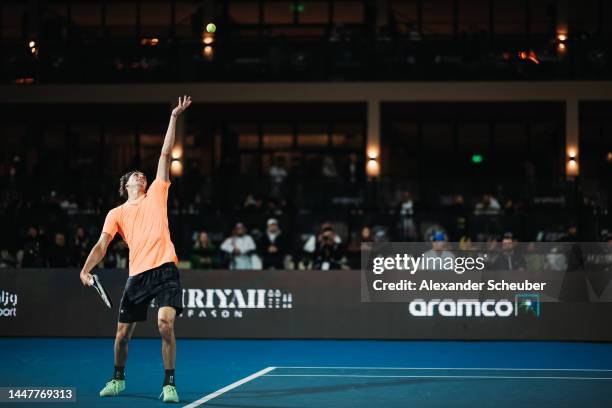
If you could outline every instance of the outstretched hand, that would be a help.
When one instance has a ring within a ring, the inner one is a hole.
[[[178,98],[178,104],[172,111],[172,116],[177,117],[190,106],[191,102],[191,97],[186,95],[181,99],[181,97]]]

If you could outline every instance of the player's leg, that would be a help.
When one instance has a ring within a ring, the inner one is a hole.
[[[176,314],[176,310],[172,307],[167,306],[165,307],[160,307],[158,313],[158,326],[160,335],[162,339],[162,357],[165,370],[174,370],[175,366],[176,344],[174,330],[174,325]]]
[[[125,323],[119,322],[117,328],[114,347],[115,374],[113,378],[117,376],[124,378],[124,373],[122,372],[125,368],[128,355],[128,344],[136,326],[136,322],[130,323]]]
[[[112,378],[100,392],[100,396],[116,396],[125,389],[125,367],[128,355],[128,345],[136,326],[136,322],[145,321],[147,316],[147,311],[152,297],[147,295],[145,286],[142,281],[142,277],[136,276],[128,278],[119,309],[119,315],[114,346],[114,360],[115,366]]]
[[[158,314],[158,326],[160,335],[162,339],[162,355],[165,371],[164,383],[161,396],[164,402],[178,402],[179,400],[175,384],[175,368],[176,346],[174,325],[176,316],[180,314],[183,308],[182,301],[182,290],[180,282],[179,272],[174,263],[163,264],[155,273],[154,280],[160,289],[156,294],[156,301],[159,307]]]
[[[159,331],[162,341],[162,356],[165,373],[162,395],[164,402],[178,402],[178,397],[175,386],[175,371],[176,345],[174,329],[174,325],[176,314],[175,307],[165,306],[159,308],[158,315],[158,325]]]
[[[100,392],[100,396],[105,397],[116,396],[121,392],[125,390],[125,369],[128,353],[128,344],[136,326],[136,322],[128,323],[119,322],[117,326],[117,330],[115,338],[114,351],[114,368],[113,375],[111,379]]]

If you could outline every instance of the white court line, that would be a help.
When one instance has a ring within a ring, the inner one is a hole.
[[[184,406],[184,408],[191,408],[199,406],[227,392],[259,377],[262,376],[275,369],[275,367],[268,367],[244,378],[233,383],[214,392],[203,397],[189,404]]]
[[[264,375],[264,377],[331,377],[354,378],[424,378],[429,379],[433,378],[462,379],[535,379],[558,380],[612,380],[612,377],[583,377],[551,376],[484,376],[462,375],[435,375],[431,376],[417,375],[351,375],[317,374],[298,374],[274,375]]]
[[[612,369],[588,369],[556,368],[478,368],[470,367],[466,368],[452,367],[445,368],[441,367],[347,367],[333,367],[313,366],[309,367],[305,366],[280,366],[276,369],[344,369],[365,370],[369,369],[374,370],[467,370],[494,371],[564,371],[587,372],[612,372]]]

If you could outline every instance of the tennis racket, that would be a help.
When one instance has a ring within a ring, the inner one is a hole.
[[[99,278],[96,274],[92,274],[92,287],[97,291],[101,298],[108,308],[112,308],[112,302],[101,282]]]

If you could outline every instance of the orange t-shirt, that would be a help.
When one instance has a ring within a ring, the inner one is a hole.
[[[127,244],[129,248],[129,275],[133,276],[168,262],[173,262],[178,265],[178,259],[170,236],[167,212],[167,203],[170,181],[165,181],[156,178],[144,195],[133,201],[125,203],[110,210],[106,217],[102,232],[110,235],[112,240],[117,231]]]

